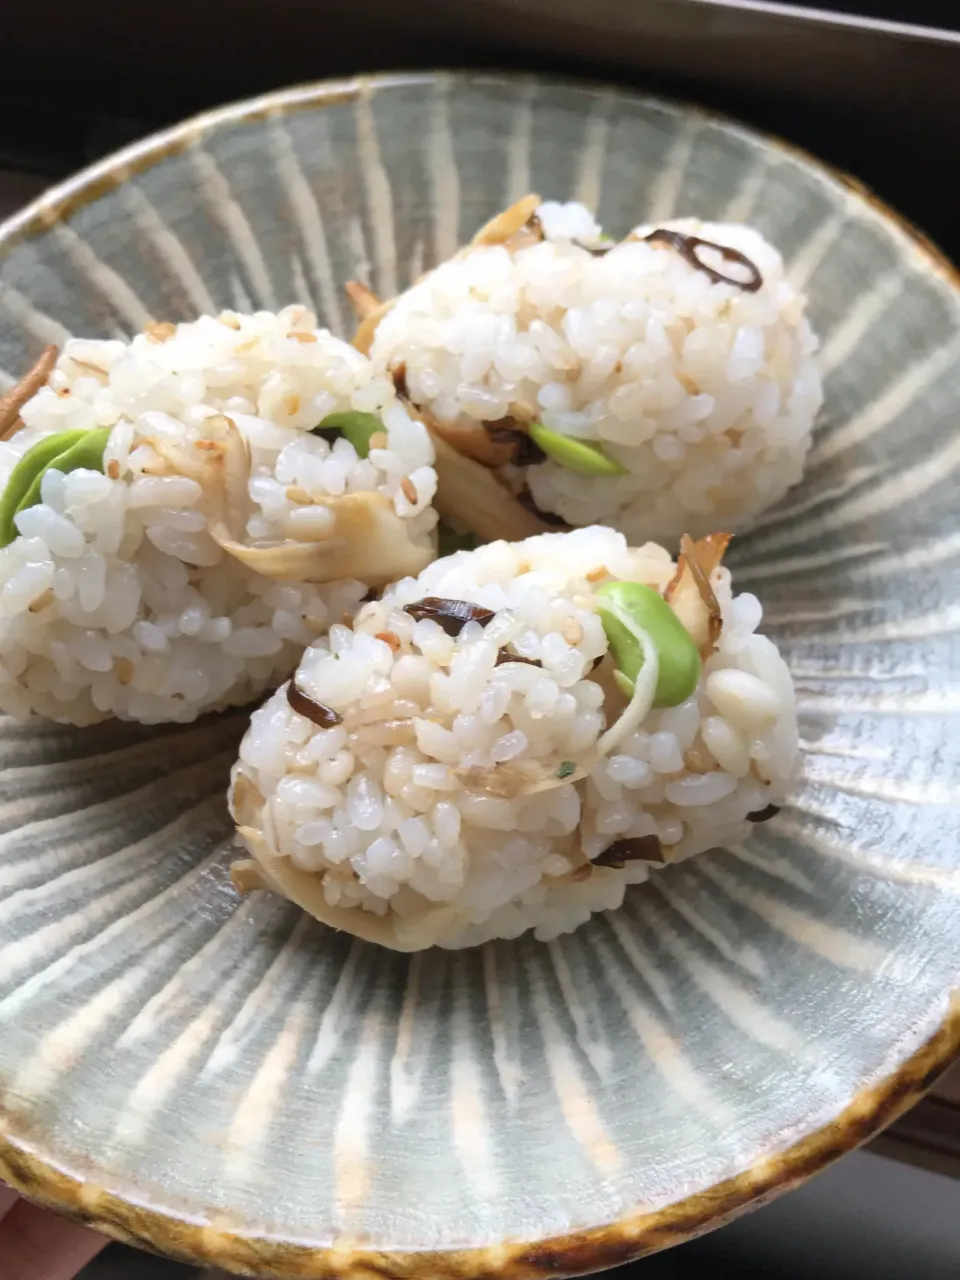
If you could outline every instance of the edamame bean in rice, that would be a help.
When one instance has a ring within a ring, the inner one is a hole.
[[[237,885],[282,893],[326,923],[399,950],[466,946],[531,930],[544,940],[575,928],[594,912],[619,907],[627,886],[647,879],[651,869],[745,837],[781,800],[795,762],[798,738],[791,678],[772,641],[756,633],[762,610],[753,595],[733,596],[729,573],[721,563],[728,535],[683,540],[678,561],[656,544],[630,549],[622,533],[591,527],[455,553],[402,580],[306,651],[293,680],[254,714],[232,777],[230,807],[251,857],[234,867]]]

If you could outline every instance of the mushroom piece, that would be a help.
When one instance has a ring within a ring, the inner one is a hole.
[[[719,567],[732,535],[718,531],[694,542],[687,534],[682,536],[676,572],[664,592],[664,597],[697,645],[701,658],[705,659],[714,649],[719,638],[722,624],[720,607],[710,581],[711,575]]]
[[[392,308],[396,299],[383,302],[368,286],[356,281],[348,281],[344,288],[360,322],[352,340],[352,345],[364,355],[369,355],[370,350],[377,327],[385,314]]]
[[[433,945],[447,935],[455,934],[463,923],[462,917],[450,907],[436,907],[417,920],[415,937],[405,937],[398,930],[399,919],[392,913],[381,917],[357,907],[335,907],[328,902],[323,889],[323,875],[302,871],[287,857],[273,853],[260,825],[240,825],[236,831],[252,858],[237,861],[230,875],[240,892],[261,888],[279,895],[294,903],[320,922],[369,942],[400,952],[417,951]]]
[[[530,223],[542,202],[541,196],[532,193],[523,197],[508,208],[494,216],[477,232],[470,243],[470,247],[499,245],[507,243]],[[544,238],[536,227],[534,233],[536,241]]]
[[[150,439],[151,447],[165,465],[168,473],[184,476],[197,482],[204,491],[204,506],[213,522],[222,521],[231,529],[242,529],[250,507],[247,485],[250,471],[250,455],[248,443],[232,419],[222,413],[205,418],[202,426],[204,438],[185,444],[172,444],[158,438]]]
[[[242,859],[233,863],[230,868],[230,879],[236,891],[244,896],[255,891],[278,892],[274,885],[269,881],[260,865],[253,859]]]
[[[326,509],[331,517],[328,533],[321,537],[313,535],[311,541],[290,540],[261,544],[245,542],[244,533],[250,505],[248,490],[250,459],[247,443],[231,418],[218,414],[203,421],[204,438],[189,445],[173,445],[155,439],[151,445],[169,471],[193,479],[202,486],[210,535],[222,550],[254,571],[274,580],[321,583],[355,578],[374,587],[420,571],[435,557],[430,541],[414,542],[408,522],[398,516],[390,499],[380,492],[363,492],[314,499],[312,505]]]
[[[492,470],[455,449],[444,437],[433,432],[428,421],[424,421],[432,437],[436,456],[435,465],[438,478],[438,488],[434,504],[441,518],[466,528],[484,541],[505,540],[514,541],[551,531],[550,526],[524,507]]]
[[[58,357],[58,348],[53,345],[46,347],[30,370],[0,398],[0,440],[5,440],[15,433],[22,424],[19,416],[22,408],[47,382],[56,364]]]
[[[436,445],[436,438],[440,437],[460,454],[477,462],[486,468],[497,469],[511,462],[516,452],[516,446],[512,443],[499,441],[479,422],[453,426],[441,422],[427,410],[414,407],[407,396],[406,400],[409,412],[416,414],[427,427]]]
[[[374,588],[409,575],[416,576],[434,557],[433,548],[426,542],[419,544],[412,541],[407,523],[397,515],[389,498],[378,492],[364,492],[333,497],[314,503],[329,511],[333,518],[330,534],[321,541],[303,542],[292,540],[274,543],[247,544],[234,537],[228,525],[220,520],[210,527],[211,535],[222,549],[252,570],[275,580],[320,583],[355,578]]]

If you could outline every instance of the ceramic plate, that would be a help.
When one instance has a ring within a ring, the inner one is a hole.
[[[613,233],[680,213],[753,222],[783,250],[822,336],[827,402],[804,483],[735,545],[734,575],[766,602],[766,623],[798,680],[804,765],[788,804],[744,849],[720,851],[654,877],[619,911],[547,946],[528,940],[462,953],[401,957],[329,932],[264,894],[241,903],[230,888],[225,780],[245,719],[239,713],[161,732],[114,724],[79,732],[42,723],[0,725],[0,1177],[119,1236],[185,1257],[272,1276],[527,1276],[590,1270],[674,1242],[799,1181],[894,1117],[947,1064],[960,1039],[956,992],[960,970],[960,531],[960,294],[947,264],[866,195],[791,149],[696,111],[620,92],[523,78],[423,75],[356,80],[295,90],[215,112],[123,152],[50,194],[0,231],[0,377],[6,383],[67,334],[128,335],[150,320],[311,300],[335,332],[351,327],[341,285],[358,276],[389,297],[525,191],[586,201]]]

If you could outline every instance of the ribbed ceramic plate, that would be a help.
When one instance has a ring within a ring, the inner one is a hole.
[[[356,276],[388,296],[527,190],[590,203],[613,233],[680,213],[752,221],[784,251],[822,335],[827,401],[805,483],[737,544],[732,563],[739,584],[759,594],[798,683],[804,766],[788,805],[745,849],[720,851],[656,877],[622,909],[549,946],[527,940],[457,955],[396,956],[333,934],[262,894],[240,903],[229,886],[224,782],[244,721],[240,713],[161,733],[112,724],[90,732],[3,722],[0,762],[0,1176],[119,1235],[185,1256],[275,1276],[468,1276],[582,1271],[668,1244],[796,1182],[894,1116],[951,1058],[960,1037],[955,993],[960,975],[960,582],[960,300],[948,266],[865,195],[784,146],[690,110],[622,93],[525,79],[420,75],[353,81],[284,93],[215,113],[131,149],[61,188],[0,231],[0,377],[9,382],[46,343],[73,333],[128,334],[149,320],[310,299],[338,333],[350,327],[340,287]]]

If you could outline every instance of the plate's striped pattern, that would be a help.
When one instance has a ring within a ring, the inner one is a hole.
[[[960,461],[960,299],[947,270],[872,204],[801,156],[701,114],[627,95],[522,79],[439,76],[374,80],[282,95],[215,115],[100,166],[0,233],[0,369],[5,383],[66,330],[111,334],[224,306],[249,308],[308,298],[338,333],[350,326],[341,285],[356,275],[391,294],[525,190],[589,200],[612,231],[682,212],[752,220],[785,251],[824,339],[827,404],[806,482],[737,543],[733,569],[762,599],[799,683],[805,767],[788,806],[743,849],[721,851],[656,878],[622,910],[546,947],[527,940],[468,953],[399,957],[329,933],[262,895],[239,904],[227,881],[230,833],[222,797],[242,715],[154,733],[115,724],[82,733],[47,725],[0,724],[0,1173],[18,1148],[88,1182],[87,1212],[101,1213],[103,1192],[185,1221],[184,1249],[295,1275],[293,1246],[335,1248],[322,1265],[348,1271],[352,1249],[493,1250],[485,1266],[507,1266],[514,1245],[619,1222],[626,1252],[669,1238],[631,1223],[750,1170],[704,1217],[777,1181],[778,1156],[854,1104],[858,1120],[833,1145],[854,1141],[886,1095],[863,1092],[897,1070],[944,1022],[960,970],[960,660],[960,546],[955,517]],[[231,1232],[277,1242],[245,1254],[224,1243]],[[917,1079],[951,1040],[942,1033]]]

